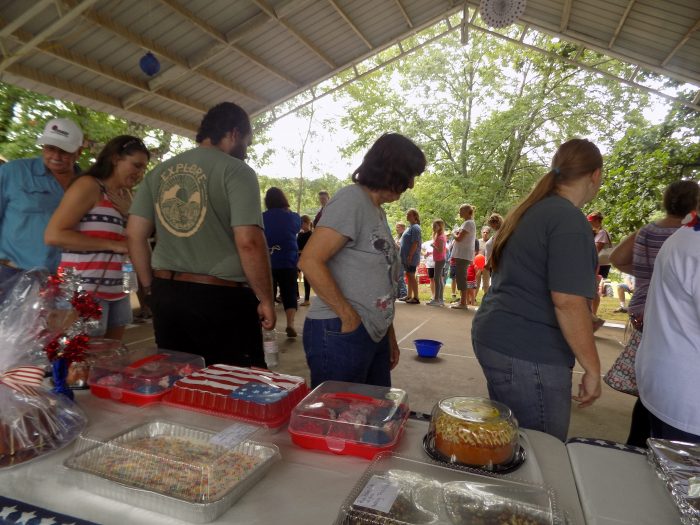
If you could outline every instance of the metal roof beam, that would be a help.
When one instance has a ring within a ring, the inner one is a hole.
[[[368,49],[373,49],[374,47],[368,40],[355,24],[338,4],[336,0],[328,0],[334,8],[343,19],[363,42]]]
[[[269,17],[283,27],[299,40],[303,44],[332,69],[336,69],[337,65],[314,44],[298,31],[290,24],[279,16],[271,6],[269,6],[265,0],[252,0],[255,5],[256,5]]]
[[[15,64],[7,67],[7,72],[30,80],[42,84],[47,85],[59,90],[95,101],[112,107],[120,113],[124,114],[124,109],[121,104],[121,101],[116,97],[110,96],[77,83],[57,77],[20,64]],[[185,134],[194,132],[198,128],[194,124],[176,119],[164,114],[140,106],[135,108],[130,108],[128,111],[136,115],[139,115],[155,121],[160,121],[171,125],[185,132]]]
[[[562,32],[566,30],[569,24],[571,12],[572,4],[572,0],[565,0],[563,6],[561,18],[560,20],[559,31]]]
[[[395,3],[399,9],[405,20],[409,28],[413,28],[414,24],[404,7],[401,1],[402,0],[394,0]]]
[[[150,39],[142,36],[121,25],[114,22],[107,16],[93,9],[82,16],[98,26],[117,34],[126,40],[144,49],[149,50],[189,72],[195,73],[205,78],[238,96],[242,96],[260,104],[266,104],[269,102],[246,89],[233,83],[211,71],[201,69],[195,70],[190,67],[187,60]],[[127,109],[133,106],[155,91],[163,87],[162,82],[159,78],[169,71],[162,73],[148,83],[150,93],[139,92],[124,98],[123,102]],[[77,0],[61,0],[73,6]]]
[[[32,18],[37,15],[47,7],[52,4],[54,4],[54,0],[40,0],[35,3],[20,15],[5,26],[0,31],[0,37],[5,37],[13,33],[17,29],[21,27]]]
[[[690,38],[692,34],[700,28],[700,18],[695,23],[693,27],[691,27],[673,49],[666,57],[661,63],[661,67],[665,67],[672,58],[680,49]]]
[[[26,54],[43,42],[50,36],[74,20],[95,4],[98,0],[82,0],[81,2],[77,2],[71,10],[61,16],[38,34],[31,40],[12,53],[10,56],[4,58],[0,64],[0,72],[6,69]]]
[[[58,44],[48,44],[44,43],[37,46],[38,50],[71,64],[77,66],[115,82],[119,82],[132,88],[144,92],[149,92],[148,83],[140,79],[127,75],[112,68],[104,64],[99,63],[84,56],[75,53]],[[156,93],[159,97],[187,108],[199,112],[204,113],[208,110],[200,104],[183,97],[170,93]],[[33,35],[23,30],[16,30],[11,37],[22,44],[32,40]]]
[[[298,83],[282,72],[270,65],[266,63],[251,53],[236,45],[236,41],[240,39],[237,35],[233,41],[228,38],[227,35],[222,33],[187,9],[183,7],[173,0],[159,0],[160,2],[169,7],[189,21],[190,21],[204,32],[219,42],[219,44],[212,47],[203,52],[200,56],[189,60],[189,68],[194,70],[217,58],[226,51],[233,50],[262,69],[282,80],[298,88]]]
[[[637,0],[630,0],[624,12],[610,41],[609,40],[608,49],[612,48],[621,31],[623,26],[627,19],[632,8],[636,1]]]

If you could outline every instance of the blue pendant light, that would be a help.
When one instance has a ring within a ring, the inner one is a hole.
[[[149,76],[153,76],[159,72],[160,68],[160,63],[158,59],[150,51],[143,55],[140,60],[139,64],[142,71]]]

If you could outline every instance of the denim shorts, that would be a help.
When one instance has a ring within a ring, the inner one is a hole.
[[[495,351],[473,341],[473,347],[486,379],[490,398],[506,405],[512,410],[521,427],[537,430],[550,434],[563,441],[567,439],[571,408],[572,386],[572,369],[566,366],[552,365],[517,359]]]
[[[130,296],[128,295],[123,298],[115,301],[108,301],[103,299],[97,298],[98,303],[102,306],[102,316],[97,327],[89,332],[88,336],[97,337],[104,336],[108,328],[124,326],[130,324],[133,320],[133,314],[130,301]]]
[[[378,343],[373,341],[362,323],[353,332],[341,333],[341,322],[339,318],[325,319],[311,319],[307,318],[304,325],[303,338],[304,349],[311,376],[311,385],[313,389],[324,381],[333,380],[369,384],[381,386],[391,386],[389,337],[387,333]]]
[[[417,266],[413,265],[405,264],[404,262],[403,267],[405,272],[408,273],[416,273],[417,269]]]

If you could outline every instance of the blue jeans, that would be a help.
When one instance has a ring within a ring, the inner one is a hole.
[[[550,434],[563,441],[567,439],[571,407],[572,369],[565,366],[538,363],[514,358],[490,349],[473,341],[474,350],[486,378],[490,398],[506,405],[511,409],[521,427],[537,430]]]
[[[339,318],[325,319],[311,319],[307,318],[304,325],[303,336],[303,343],[307,361],[311,374],[311,385],[313,389],[324,381],[333,380],[368,384],[391,387],[390,368],[390,350],[388,333],[378,342],[373,341],[362,324],[354,331],[347,333],[341,333],[341,322]]]
[[[108,301],[97,297],[97,301],[102,307],[102,315],[97,326],[93,329],[89,329],[88,332],[91,337],[103,337],[109,328],[124,326],[130,324],[133,320],[133,315],[131,307],[129,294],[121,299],[114,301]]]

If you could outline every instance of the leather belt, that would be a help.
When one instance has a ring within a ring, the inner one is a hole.
[[[205,274],[191,273],[157,269],[158,270],[153,270],[153,274],[156,278],[210,285],[232,287],[248,287],[248,283],[228,280]]]

